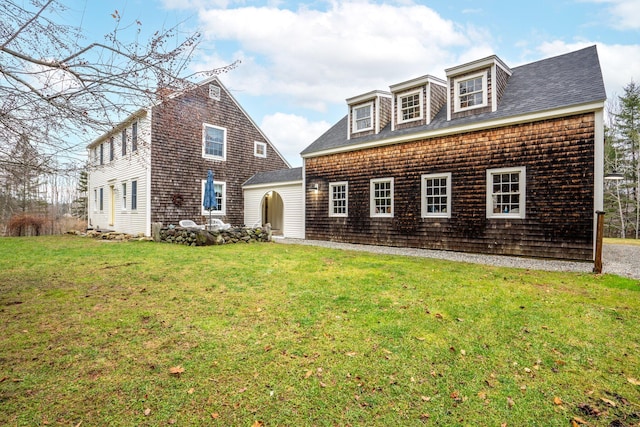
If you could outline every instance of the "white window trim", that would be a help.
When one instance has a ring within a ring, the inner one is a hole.
[[[222,189],[222,210],[216,211],[218,210],[212,210],[211,213],[212,216],[225,216],[226,214],[227,201],[226,194],[226,182],[220,181],[214,181],[214,185],[221,185]],[[200,203],[202,215],[209,217],[209,211],[205,209],[203,205],[204,201],[204,195],[206,180],[202,180],[201,191],[201,201]]]
[[[138,149],[139,137],[138,132],[139,134],[139,124],[136,120],[136,122],[132,123],[131,130],[131,149],[132,153],[137,151]]]
[[[402,93],[397,95],[397,100],[396,104],[397,112],[397,123],[399,124],[422,120],[424,116],[424,94],[422,88]],[[407,120],[403,120],[402,107],[402,98],[414,95],[419,93],[419,116]]]
[[[377,179],[370,179],[370,217],[394,217],[394,178],[381,178]],[[391,213],[381,213],[375,212],[375,203],[374,199],[375,189],[375,183],[381,183],[384,182],[390,182],[391,200]]]
[[[452,174],[449,172],[445,173],[425,174],[421,175],[421,209],[423,218],[451,218],[451,182]],[[446,208],[446,212],[428,212],[426,200],[426,179],[439,179],[445,178],[446,180],[447,201]]]
[[[220,96],[221,90],[219,86],[213,84],[209,84],[208,90],[209,92],[209,98],[220,101]]]
[[[139,189],[140,185],[140,180],[137,178],[133,179],[131,179],[130,184],[130,191],[129,189],[130,197],[130,201],[131,209],[129,209],[133,212],[137,212],[140,208],[140,196],[139,198],[140,193]],[[136,188],[135,195],[136,205],[134,209],[133,205],[133,182],[137,183],[136,184]]]
[[[227,130],[226,128],[213,125],[207,123],[203,123],[202,134],[202,158],[208,159],[226,161],[227,143]],[[206,131],[207,127],[209,127],[223,131],[223,155],[219,156],[211,155],[206,153]]]
[[[492,169],[488,169],[486,172],[486,218],[519,218],[524,219],[526,215],[526,167],[522,166],[523,167],[516,167]],[[520,173],[519,186],[520,193],[519,196],[519,212],[499,213],[493,213],[493,180],[492,178],[494,174],[500,174],[502,173]]]
[[[96,188],[94,188],[94,199],[93,208],[93,212],[98,212],[98,189]]]
[[[257,141],[254,141],[254,155],[255,157],[266,158],[267,156],[267,147],[266,143]],[[259,152],[259,148],[262,148],[262,154],[260,153]]]
[[[374,103],[372,102],[351,106],[352,126],[352,133],[357,133],[372,130],[374,129],[374,125],[373,108]],[[356,109],[367,107],[368,105],[370,112],[370,126],[362,129],[357,129],[357,120],[355,112]]]
[[[126,212],[127,208],[127,193],[128,189],[127,182],[122,182],[120,192],[121,190],[121,210]]]
[[[348,217],[348,181],[343,181],[341,182],[333,182],[329,183],[329,217]],[[335,213],[333,204],[334,200],[333,195],[333,187],[342,186],[343,184],[345,187],[345,213]]]
[[[470,75],[466,75],[458,78],[454,78],[454,112],[460,112],[486,107],[488,104],[488,71],[484,71]],[[481,104],[463,108],[460,107],[460,102],[459,83],[465,81],[474,79],[482,76],[482,92],[483,100]]]

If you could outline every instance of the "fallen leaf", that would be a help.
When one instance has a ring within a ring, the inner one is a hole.
[[[602,401],[608,404],[613,407],[615,407],[617,406],[616,402],[613,401],[605,398],[601,398]]]
[[[640,387],[640,380],[633,378],[627,378],[627,381],[632,384],[635,385],[639,385]]]
[[[190,388],[188,391],[188,394],[193,394],[195,390],[194,388]]]
[[[431,397],[427,396],[421,396],[421,398],[422,400],[427,402],[431,400]]]
[[[465,354],[466,356],[466,352],[463,348],[461,351],[460,349],[460,354],[464,356]]]
[[[485,400],[486,398],[487,397],[485,392],[482,391],[477,394],[477,395],[480,399]]]
[[[212,419],[217,419],[219,418],[219,414],[217,413],[212,413],[211,416]]]
[[[507,423],[505,422],[506,423],[501,423],[501,427],[507,427]]]
[[[562,399],[558,397],[554,397],[553,401],[555,405],[561,405],[563,403]]]
[[[459,400],[460,399],[459,394],[459,392],[457,391],[455,391],[450,394],[450,397],[455,400]]]
[[[312,374],[313,376],[313,371],[309,370],[305,373],[305,379],[309,378]]]
[[[144,411],[144,415],[147,416],[149,416],[151,414],[151,410],[150,408],[146,408]]]
[[[181,373],[185,372],[185,369],[183,367],[179,366],[174,366],[176,367],[171,367],[169,370],[170,374],[176,375],[180,375]]]
[[[349,352],[345,353],[347,355],[345,356],[352,357],[356,356],[356,352]]]
[[[272,346],[271,345],[267,345],[264,347],[264,351],[267,352],[271,350],[272,348]]]
[[[436,312],[435,317],[439,319],[443,319],[443,315],[439,313],[437,313]]]
[[[514,400],[511,397],[507,397],[507,403],[509,408],[512,408],[515,404]]]
[[[416,340],[421,341],[425,341],[425,338],[423,337],[415,337]]]
[[[572,420],[572,425],[576,425],[577,426],[579,424],[587,425],[588,423],[584,420],[576,416],[574,416],[574,418]]]
[[[464,322],[464,319],[460,318],[455,319],[459,322]]]
[[[263,427],[264,425],[265,424],[261,421],[257,420],[252,424],[252,427]]]
[[[429,419],[430,415],[429,413],[424,413],[420,415],[420,419],[424,421],[428,419]]]
[[[238,393],[243,393],[248,389],[245,387],[239,390],[238,389]]]
[[[321,382],[319,383],[322,388],[325,388],[326,386],[327,385],[323,382]]]

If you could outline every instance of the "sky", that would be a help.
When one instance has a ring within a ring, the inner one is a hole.
[[[593,45],[597,47],[608,97],[612,99],[622,95],[624,86],[631,81],[640,82],[640,0],[547,0],[525,1],[469,0],[399,1],[383,2],[362,0],[290,2],[283,0],[69,0],[64,2],[72,9],[68,24],[81,27],[89,38],[100,38],[113,29],[114,23],[111,13],[117,8],[123,23],[140,21],[145,32],[150,32],[177,26],[183,34],[201,32],[202,40],[190,64],[191,71],[216,68],[241,60],[237,68],[219,78],[293,168],[302,164],[299,153],[347,113],[346,99],[374,90],[389,90],[389,86],[428,74],[445,79],[445,69],[495,54],[511,68]]]

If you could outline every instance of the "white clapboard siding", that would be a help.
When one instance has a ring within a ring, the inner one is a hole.
[[[107,134],[101,141],[96,141],[91,145],[99,148],[99,144],[104,144],[104,159],[103,164],[99,165],[99,159],[91,159],[92,165],[89,169],[88,180],[89,202],[89,227],[126,233],[150,235],[149,188],[150,164],[149,160],[150,150],[150,128],[148,116],[138,118],[138,136],[137,151],[131,152],[131,123],[127,125],[127,154],[122,157],[121,134],[121,127],[116,129],[113,135],[115,144],[114,149],[115,157],[113,161],[109,161],[109,143],[111,135]],[[137,209],[131,210],[132,181],[137,181]],[[100,188],[103,188],[103,210],[99,209]],[[126,206],[123,194],[122,183],[126,183]],[[109,221],[114,201],[113,222]],[[111,193],[113,187],[113,199]]]
[[[244,221],[246,226],[251,226],[262,220],[262,204],[264,196],[270,191],[277,192],[282,199],[284,211],[283,214],[283,237],[294,238],[304,238],[304,206],[302,181],[284,183],[268,184],[245,187],[243,190],[244,194]]]

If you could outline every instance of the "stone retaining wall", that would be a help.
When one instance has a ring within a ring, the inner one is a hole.
[[[253,228],[239,227],[234,227],[227,230],[203,230],[199,228],[165,227],[159,223],[152,224],[152,232],[153,240],[158,242],[196,246],[218,245],[234,243],[271,242],[272,234],[269,224],[262,227]]]

